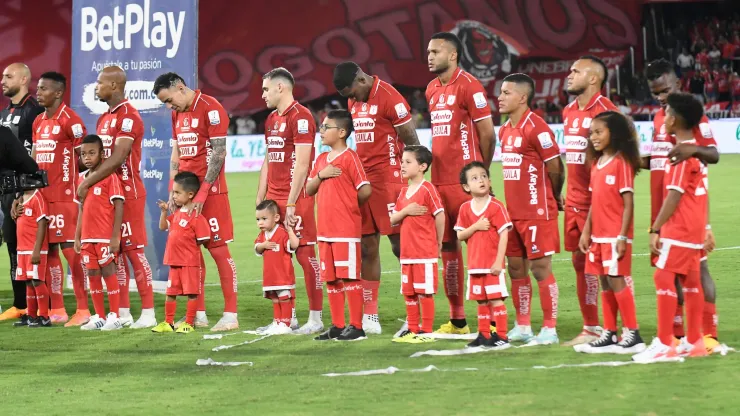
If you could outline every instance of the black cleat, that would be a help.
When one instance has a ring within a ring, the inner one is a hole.
[[[619,348],[617,341],[617,333],[615,332],[604,329],[601,334],[600,338],[587,344],[583,344],[574,346],[574,351],[592,354],[611,353],[615,353]]]
[[[509,348],[511,345],[507,339],[503,339],[499,337],[497,333],[494,332],[489,339],[484,339],[482,346],[488,349],[497,350],[501,350]]]
[[[345,330],[345,328],[339,328],[333,325],[329,329],[313,339],[319,341],[323,341],[335,339],[339,337]]]
[[[30,319],[29,322],[28,327],[30,328],[47,327],[51,327],[52,325],[51,321],[49,317],[44,317],[38,316],[40,317]]]
[[[486,346],[486,343],[490,340],[486,338],[485,338],[482,333],[479,332],[477,338],[475,339],[471,342],[467,344],[467,348],[472,348]]]
[[[367,339],[364,329],[358,329],[352,325],[349,325],[336,339],[336,341],[358,341],[362,340]]]
[[[22,314],[24,315],[21,315],[20,320],[14,323],[13,326],[16,327],[27,327],[33,318],[26,314]]]

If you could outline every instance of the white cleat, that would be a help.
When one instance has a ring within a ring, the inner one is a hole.
[[[408,325],[407,321],[404,321],[404,322],[399,331],[398,331],[394,334],[393,338],[398,338],[405,334],[408,330]]]
[[[139,329],[152,328],[157,325],[157,321],[155,317],[142,314],[142,316],[134,323],[129,326],[133,329]]]
[[[237,318],[237,314],[225,312],[220,320],[211,329],[212,332],[219,332],[235,330],[239,328],[239,324]]]
[[[264,334],[267,335],[282,335],[289,334],[293,332],[293,330],[284,323],[283,322],[279,322],[271,328]]]
[[[120,320],[116,313],[110,312],[107,316],[105,323],[100,329],[103,331],[110,331],[119,330],[123,328]]]
[[[107,322],[98,315],[96,314],[90,317],[88,322],[80,327],[81,330],[100,330],[106,323]]]
[[[118,318],[123,328],[124,327],[128,327],[132,326],[134,322],[133,317],[130,313],[125,313],[127,314],[120,314]]]
[[[296,334],[303,335],[308,335],[323,332],[325,327],[321,321],[314,321],[310,319],[303,325],[298,329],[292,331]]]
[[[275,326],[276,326],[278,322],[274,319],[271,323],[265,326],[260,327],[256,328],[255,332],[259,334],[265,334],[269,331]]]
[[[643,351],[639,353],[632,356],[632,360],[639,363],[646,363],[664,361],[668,358],[669,353],[671,352],[672,348],[661,343],[660,339],[656,337],[648,347]]]
[[[298,330],[299,328],[299,323],[297,318],[295,317],[294,316],[291,320],[290,327],[291,330]]]
[[[379,335],[382,333],[382,329],[380,325],[378,315],[370,315],[364,314],[362,322],[362,327],[366,335]]]
[[[194,323],[194,328],[205,328],[209,327],[209,322],[206,313],[203,311],[198,311],[195,318]],[[186,318],[184,315],[182,318],[175,323],[174,328],[178,329],[181,324],[185,322]]]

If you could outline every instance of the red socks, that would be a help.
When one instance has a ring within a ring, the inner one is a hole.
[[[205,312],[205,292],[206,270],[205,261],[202,252],[200,254],[201,271],[200,294],[197,299],[197,311],[201,311]]]
[[[435,308],[434,297],[430,295],[429,296],[419,295],[419,300],[421,308],[421,330],[425,333],[433,333],[433,328],[435,313]]]
[[[351,325],[358,329],[362,329],[363,305],[362,282],[358,280],[347,280],[344,284],[344,288],[349,306],[350,325]]]
[[[332,282],[327,282],[327,295],[329,299],[330,310],[332,322],[332,325],[338,328],[345,328],[345,311],[344,307],[345,303],[345,293],[344,281],[340,280],[336,280]]]
[[[177,308],[177,304],[176,300],[166,300],[165,303],[165,321],[171,325],[174,325],[174,319]]]
[[[363,289],[364,314],[373,315],[378,315],[378,295],[379,291],[380,281],[361,280]]]
[[[49,305],[48,298],[49,294],[46,285],[43,283],[37,286],[33,286],[36,302],[38,306],[38,311],[40,316],[49,317]]]
[[[151,267],[145,255],[143,248],[138,248],[126,252],[118,256],[118,264],[117,273],[119,285],[121,290],[120,299],[120,306],[124,308],[130,308],[129,287],[130,278],[127,260],[131,263],[138,292],[141,299],[141,303],[142,309],[150,309],[154,307],[153,300],[152,273]]]
[[[703,316],[703,321],[702,326],[703,334],[708,335],[716,339],[718,336],[718,316],[716,312],[716,305],[705,301],[704,303]]]
[[[314,311],[323,311],[323,284],[319,276],[319,263],[316,256],[314,245],[308,245],[306,246],[299,246],[295,254],[298,262],[303,270],[306,289],[309,305],[309,310]]]
[[[679,338],[685,336],[683,314],[683,305],[677,303],[675,309],[673,320],[673,333],[676,338]],[[675,292],[675,283],[673,289]]]
[[[112,274],[114,275],[104,277],[105,282],[107,291],[109,304],[109,308],[110,312],[114,313],[119,317],[119,309],[120,291],[116,274]]]
[[[686,336],[689,343],[694,344],[702,338],[702,319],[704,307],[704,298],[703,289],[701,284],[700,271],[693,271],[686,275],[680,277],[683,289],[686,311]]]
[[[280,315],[278,321],[284,323],[286,326],[290,327],[292,316],[292,302],[289,300],[279,302],[280,310]]]
[[[197,309],[197,302],[198,304],[197,298],[192,298],[192,299],[188,297],[186,313],[186,323],[191,324],[189,325],[194,326],[194,320],[196,315]]]
[[[235,263],[231,256],[227,245],[223,245],[214,248],[210,248],[209,251],[215,262],[218,270],[222,292],[224,299],[224,312],[237,313],[237,275]]]
[[[491,309],[489,303],[479,303],[477,309],[478,329],[479,333],[483,335],[487,339],[491,337],[490,331],[491,315]]]
[[[90,291],[90,295],[92,299],[95,314],[104,319],[106,315],[105,312],[104,296],[103,292],[102,277],[100,276],[89,276]]]
[[[656,268],[654,276],[657,298],[657,313],[658,317],[657,324],[657,329],[658,337],[663,344],[669,346],[673,345],[674,329],[673,323],[677,305],[677,296],[675,282],[675,275],[676,274]]]
[[[119,303],[120,307],[125,308],[130,308],[129,273],[128,266],[125,255],[121,253],[117,256],[117,260],[116,275],[120,291],[119,296]]]
[[[37,302],[36,294],[34,289],[32,285],[27,284],[26,287],[27,314],[32,318],[38,318],[38,309],[39,304]],[[44,286],[43,281],[41,286]],[[47,307],[47,314],[48,312],[48,305]]]
[[[620,312],[623,326],[631,330],[635,330],[638,329],[636,315],[636,310],[634,298],[629,287],[625,287],[624,289],[618,292],[613,292]]]
[[[604,329],[609,331],[616,332],[617,330],[617,314],[619,309],[617,300],[615,295],[613,291],[609,290],[602,290],[601,294],[602,300],[602,310],[604,321]]]
[[[527,326],[531,326],[531,313],[532,287],[530,278],[528,275],[523,278],[511,278],[512,290],[512,299],[514,304],[516,316],[516,321],[517,325]]]
[[[558,307],[559,289],[554,277],[552,274],[544,280],[538,282],[541,307],[543,312],[543,327],[551,328],[555,328],[556,326]]]
[[[407,322],[409,330],[410,331],[417,334],[420,332],[429,333],[433,332],[433,327],[435,311],[434,296],[416,295],[410,296],[405,296],[406,309],[407,315]]]
[[[51,309],[57,309],[64,308],[63,295],[63,269],[58,250],[54,249],[55,250],[49,250],[47,258],[48,272],[45,283],[48,289],[51,300]],[[69,264],[74,264],[70,262]]]
[[[576,275],[576,279],[577,293],[584,326],[599,326],[598,303],[598,298],[599,286],[598,277],[593,275],[587,275],[585,272],[585,255],[573,252],[572,255],[572,260]]]
[[[502,339],[507,339],[508,327],[508,314],[506,306],[503,302],[502,304],[498,305],[491,305],[490,307],[492,316],[492,320],[495,322],[497,335]]]
[[[89,308],[85,283],[85,279],[86,275],[80,259],[80,255],[75,252],[73,247],[63,248],[62,252],[67,262],[71,269],[74,294],[76,299],[77,306],[77,310],[88,310]]]
[[[419,296],[415,295],[411,296],[405,295],[405,299],[407,318],[407,322],[409,331],[417,334],[420,330],[420,315]]]
[[[461,270],[463,266],[462,251],[442,251],[443,273],[444,288],[450,305],[450,319],[465,319],[463,286],[464,282],[464,274]]]

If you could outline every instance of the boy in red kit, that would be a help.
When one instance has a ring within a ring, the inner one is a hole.
[[[665,198],[662,207],[649,231],[651,252],[658,256],[654,278],[657,296],[658,336],[644,352],[633,356],[633,361],[648,362],[681,355],[690,356],[703,356],[707,355],[702,335],[703,291],[700,274],[700,263],[705,240],[708,209],[708,203],[706,167],[698,158],[693,157],[676,164],[666,164],[664,181],[665,187]],[[694,143],[693,130],[699,123],[703,115],[703,105],[689,94],[673,93],[668,96],[664,125],[667,134],[674,134],[677,143]],[[676,282],[677,277],[681,284],[685,302],[687,331],[681,345],[673,347],[673,319],[678,299]]]
[[[401,162],[401,173],[404,179],[408,180],[408,186],[402,188],[390,218],[391,225],[400,224],[401,252],[401,292],[405,298],[408,329],[398,337],[393,338],[393,342],[417,343],[431,342],[436,340],[422,335],[432,332],[434,317],[434,295],[437,291],[438,271],[438,259],[440,254],[445,224],[444,210],[439,193],[433,185],[425,180],[424,176],[432,164],[432,152],[425,147],[417,144],[405,147]],[[421,309],[421,328],[419,324],[419,309]]]
[[[259,203],[256,208],[257,223],[261,232],[255,241],[254,251],[258,256],[263,257],[263,289],[264,297],[273,300],[273,323],[264,330],[263,334],[278,335],[292,333],[291,323],[293,304],[295,297],[295,274],[293,266],[292,257],[300,244],[300,240],[292,228],[285,228],[279,224],[280,218],[280,208],[276,201],[266,199]]]
[[[153,328],[151,332],[160,333],[176,332],[185,334],[194,331],[194,323],[198,305],[198,297],[201,293],[202,272],[200,258],[200,245],[210,240],[210,228],[205,216],[192,212],[195,197],[200,187],[200,181],[194,173],[188,172],[179,172],[174,178],[171,197],[177,208],[173,214],[167,216],[168,203],[160,200],[158,204],[161,211],[159,226],[160,230],[169,232],[164,258],[164,264],[169,265],[170,269],[166,293],[165,312],[165,320]],[[176,297],[184,295],[188,297],[185,321],[179,325],[175,332],[174,323],[174,318],[177,308]]]
[[[631,266],[634,208],[634,177],[641,164],[637,135],[633,123],[623,115],[614,111],[606,111],[595,116],[591,122],[590,141],[587,151],[591,168],[589,189],[592,196],[592,202],[579,242],[580,251],[587,256],[586,274],[599,276],[602,288],[604,326],[599,339],[573,346],[575,351],[587,353],[604,353],[633,354],[641,352],[646,348],[640,336],[637,323],[634,296],[626,279],[631,275]],[[629,331],[624,333],[621,341],[617,342],[617,310],[621,314],[623,326]]]
[[[468,280],[467,299],[478,301],[478,337],[467,347],[481,347],[499,350],[510,347],[507,335],[508,316],[504,301],[508,296],[505,279],[505,255],[508,242],[508,234],[513,225],[505,206],[493,196],[488,169],[480,162],[471,162],[463,168],[460,174],[460,182],[465,192],[474,198],[462,205],[455,228],[458,240],[467,242],[468,247],[467,254]],[[495,322],[496,332],[491,333],[491,321]],[[492,262],[490,257],[495,254]]]
[[[52,325],[49,315],[49,292],[45,282],[48,250],[48,237],[46,231],[48,227],[48,205],[42,194],[37,190],[31,190],[24,193],[22,204],[22,211],[17,220],[17,247],[18,267],[16,271],[16,280],[21,281],[26,280],[26,288],[28,319],[14,323],[14,326],[43,327],[48,327]]]
[[[115,255],[120,248],[121,227],[124,201],[123,190],[118,176],[114,174],[109,176],[92,186],[87,197],[80,206],[74,245],[75,251],[82,256],[82,261],[88,271],[91,296],[96,314],[85,324],[81,326],[81,330],[120,330],[123,326],[119,319],[119,288],[116,272]],[[89,170],[79,175],[78,185],[90,174],[96,171],[103,161],[103,143],[98,135],[88,135],[82,140],[81,151],[82,162]],[[105,280],[108,296],[110,311],[104,320],[105,308],[101,276]]]
[[[343,110],[333,110],[327,115],[320,127],[320,133],[323,144],[331,148],[330,152],[319,155],[311,172],[306,189],[309,196],[318,195],[318,219],[317,226],[321,279],[326,283],[332,321],[332,327],[314,339],[351,341],[367,339],[362,327],[363,309],[363,291],[360,279],[362,222],[359,206],[367,201],[371,193],[371,188],[363,167],[357,154],[347,147],[346,140],[353,130],[351,114]],[[350,325],[345,327],[344,308],[345,291],[349,302]]]

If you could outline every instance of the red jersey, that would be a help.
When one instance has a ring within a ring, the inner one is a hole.
[[[586,210],[591,206],[591,195],[588,189],[590,178],[590,168],[586,164],[586,151],[588,144],[592,119],[599,114],[606,111],[618,111],[617,107],[607,98],[597,93],[589,102],[583,110],[579,109],[577,99],[563,109],[564,131],[564,137],[566,145],[567,181],[566,199],[565,204],[570,207]]]
[[[669,190],[676,190],[682,194],[679,204],[673,214],[660,230],[660,240],[669,240],[673,245],[699,249],[703,249],[708,215],[708,184],[705,166],[697,158],[691,158],[673,166],[667,164],[665,170],[666,197]]]
[[[295,288],[295,276],[292,258],[292,254],[295,250],[291,250],[288,233],[282,225],[276,225],[273,231],[261,232],[255,240],[255,246],[266,241],[272,241],[278,245],[277,249],[263,251],[261,255],[263,258],[263,291],[274,290],[291,289]]]
[[[188,214],[186,208],[182,208],[167,217],[169,232],[164,257],[164,264],[170,266],[181,266],[196,267],[200,266],[201,250],[197,243],[210,240],[210,227],[204,215]]]
[[[453,74],[447,85],[442,85],[440,79],[436,78],[429,83],[426,90],[426,97],[428,101],[432,127],[432,151],[433,155],[432,172],[432,182],[436,185],[459,185],[459,173],[465,165],[473,161],[483,161],[479,141],[475,127],[475,122],[491,117],[491,111],[484,88],[478,80],[468,73],[459,68]]]
[[[33,144],[39,169],[47,171],[50,186],[40,189],[47,202],[72,202],[76,200],[76,180],[78,173],[78,157],[74,151],[81,146],[81,142],[86,133],[86,129],[81,119],[73,110],[62,103],[53,116],[49,118],[45,112],[38,115],[33,124]]]
[[[621,234],[622,220],[624,209],[622,194],[629,192],[634,193],[634,170],[621,155],[614,155],[609,160],[593,162],[589,188],[592,194],[593,200],[591,211],[592,240],[597,243],[611,242]],[[627,237],[632,240],[634,219],[630,225]]]
[[[511,218],[503,203],[490,195],[488,201],[481,211],[475,211],[472,200],[465,203],[460,207],[457,222],[454,229],[460,231],[467,229],[483,217],[487,218],[490,223],[490,228],[486,231],[476,231],[467,241],[467,265],[469,274],[489,274],[497,253],[501,233],[512,226]]]
[[[38,229],[38,222],[43,219],[48,219],[49,211],[48,204],[39,190],[35,190],[31,196],[23,195],[23,214],[19,216],[16,221],[17,231],[17,248],[18,254],[26,254],[24,252],[31,254],[34,249],[36,242],[36,236]],[[42,253],[48,251],[48,231],[41,246]],[[12,221],[9,217],[5,219]]]
[[[221,138],[226,139],[229,122],[228,114],[217,100],[196,90],[194,99],[188,111],[180,113],[172,111],[172,128],[180,154],[179,165],[179,171],[189,171],[196,174],[201,182],[204,180],[212,153],[211,140]],[[222,194],[228,192],[224,170],[225,163],[208,194]]]
[[[116,199],[125,200],[120,180],[117,174],[111,174],[91,187],[83,203],[81,221],[82,221],[81,242],[98,243],[109,243],[113,232],[113,227],[115,212],[113,201]],[[78,186],[85,178],[90,171],[79,174]]]
[[[129,140],[133,142],[130,154],[116,172],[119,176],[123,187],[124,195],[127,200],[131,200],[146,197],[146,192],[140,174],[140,169],[142,154],[142,144],[144,133],[144,125],[139,113],[128,100],[124,101],[100,116],[98,120],[96,129],[103,142],[105,159],[111,156],[117,140]]]
[[[320,185],[317,195],[318,220],[317,225],[318,240],[330,242],[339,241],[359,241],[362,235],[361,228],[362,222],[357,195],[357,190],[369,182],[359,157],[353,150],[347,148],[332,159],[328,158],[330,152],[319,154],[309,177],[314,178],[323,168],[330,164],[341,169],[340,176],[323,180]]]
[[[395,128],[412,121],[410,107],[404,97],[391,85],[381,80],[377,76],[373,76],[373,82],[367,102],[360,102],[352,99],[348,99],[348,109],[352,114],[354,129],[354,135],[357,152],[369,178],[374,182],[404,183],[400,171],[404,143],[399,138]]]
[[[537,219],[549,220],[557,218],[558,214],[557,202],[552,191],[552,185],[546,169],[545,162],[560,156],[560,151],[553,133],[545,121],[528,109],[516,126],[512,126],[510,119],[500,128],[499,135],[502,145],[502,161],[504,181],[504,188],[507,204],[514,220]]]
[[[401,264],[437,263],[439,252],[435,221],[435,216],[444,210],[440,195],[435,186],[424,180],[412,193],[409,186],[403,187],[395,204],[394,213],[413,203],[426,207],[428,211],[426,215],[416,216],[406,216],[400,224],[400,238],[404,242],[401,246]]]
[[[268,165],[267,178],[268,184],[267,199],[280,200],[287,200],[289,196],[296,162],[296,146],[311,146],[310,160],[314,161],[314,151],[313,147],[316,134],[316,126],[311,112],[295,100],[281,116],[276,110],[269,114],[265,122],[265,139],[268,155],[267,159]],[[306,197],[305,186],[300,197]]]
[[[651,175],[650,179],[651,199],[651,224],[656,218],[662,205],[664,197],[664,186],[665,170],[667,163],[669,153],[675,144],[675,136],[666,134],[664,123],[665,115],[665,110],[661,108],[654,116],[653,135],[652,146],[650,156],[650,167]],[[710,147],[716,147],[717,144],[709,124],[709,119],[703,115],[699,125],[692,130],[693,135],[696,142],[699,146]]]

